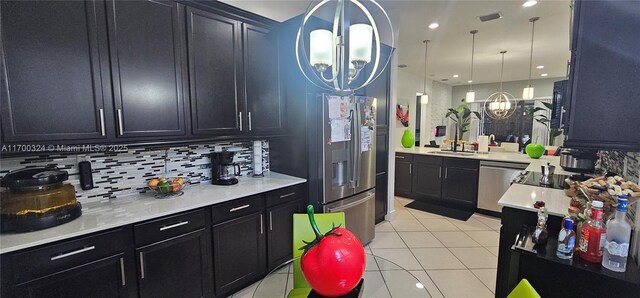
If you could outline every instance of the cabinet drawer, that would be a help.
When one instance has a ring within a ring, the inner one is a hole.
[[[414,161],[417,162],[424,163],[428,164],[441,165],[443,161],[443,157],[431,156],[419,155],[414,158]]]
[[[471,159],[453,158],[446,158],[445,162],[446,166],[446,167],[450,167],[461,168],[472,170],[478,170],[479,168],[479,162],[480,161]]]
[[[31,280],[67,269],[75,267],[122,252],[125,248],[128,237],[128,233],[123,229],[118,229],[113,231],[96,234],[92,236],[82,238],[19,253],[13,254],[11,258],[13,277],[16,284]]]
[[[136,246],[148,244],[184,234],[206,226],[206,218],[204,209],[200,209],[198,210],[170,216],[135,225],[134,227],[135,241]]]
[[[271,191],[266,194],[266,203],[267,207],[278,205],[286,202],[290,202],[298,200],[304,198],[304,185],[299,185],[293,186]]]
[[[234,218],[259,211],[264,208],[264,199],[263,195],[257,195],[249,197],[240,199],[213,206],[212,209],[212,219],[213,223],[217,223]]]
[[[415,156],[412,154],[396,153],[395,156],[396,161],[404,161],[411,162]]]

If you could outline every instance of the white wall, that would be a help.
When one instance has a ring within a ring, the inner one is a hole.
[[[397,93],[397,103],[410,106],[409,129],[415,137],[416,126],[416,109],[421,108],[421,144],[427,143],[433,139],[433,131],[436,125],[441,125],[452,97],[452,87],[446,84],[431,80],[427,80],[426,89],[429,99],[428,104],[416,108],[416,92],[423,92],[424,78],[421,76],[417,76],[404,70],[398,70]],[[401,147],[401,137],[405,128],[400,122],[395,119],[395,104],[391,110],[394,116],[393,121],[395,124],[395,147]]]

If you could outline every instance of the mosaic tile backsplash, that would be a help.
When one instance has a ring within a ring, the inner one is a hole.
[[[603,151],[602,151],[600,153],[601,158],[599,166],[602,170],[616,173],[623,176],[628,180],[640,183],[640,152]]]
[[[59,154],[6,158],[0,159],[0,178],[13,170],[29,167],[52,165],[69,172],[69,183],[75,187],[77,199],[83,202],[97,201],[116,198],[139,193],[147,192],[146,182],[150,178],[160,176],[177,176],[179,173],[190,178],[191,183],[209,182],[212,178],[209,154],[216,149],[235,152],[234,162],[241,164],[241,176],[251,175],[253,171],[253,142],[224,142],[164,148],[137,148],[124,152],[114,152],[73,155]],[[86,191],[80,188],[78,162],[87,160],[91,162],[94,184],[94,188]],[[262,155],[264,172],[269,171],[269,141],[262,141]]]

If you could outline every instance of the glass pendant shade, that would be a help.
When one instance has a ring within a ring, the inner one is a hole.
[[[420,100],[421,104],[428,104],[429,98],[428,94],[424,93],[420,96]]]
[[[470,103],[474,102],[475,100],[475,92],[473,91],[469,91],[466,93],[465,102]]]
[[[367,24],[354,24],[349,27],[349,62],[353,62],[356,61],[368,63],[371,61],[373,32],[373,27]]]
[[[534,88],[530,86],[526,87],[523,90],[522,98],[526,100],[529,100],[534,98]]]
[[[332,32],[328,30],[320,29],[311,31],[310,36],[310,63],[312,66],[321,65],[331,66],[333,61],[332,36]]]

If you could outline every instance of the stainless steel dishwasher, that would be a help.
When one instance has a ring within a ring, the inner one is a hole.
[[[504,162],[482,161],[480,163],[478,194],[478,208],[496,212],[501,212],[502,207],[497,205],[498,201],[510,186],[512,182],[521,172],[527,168],[527,164]]]

